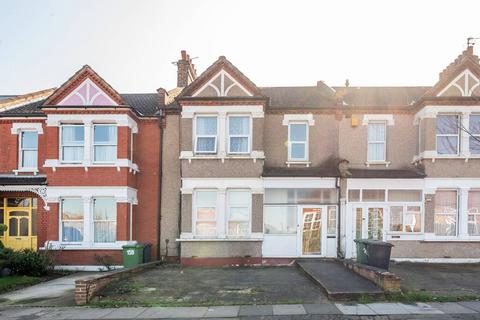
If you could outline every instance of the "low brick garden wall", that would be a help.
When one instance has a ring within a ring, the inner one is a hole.
[[[381,269],[374,267],[358,263],[352,260],[344,260],[343,262],[345,267],[349,269],[363,277],[373,282],[382,289],[387,292],[400,292],[401,279],[394,274],[386,270]]]
[[[141,272],[145,269],[154,267],[160,263],[156,261],[139,265],[135,267],[116,270],[110,272],[106,272],[98,275],[88,276],[84,278],[75,281],[75,301],[77,305],[84,305],[88,303],[96,294],[98,292],[107,285],[113,282],[122,280],[127,278],[134,274]]]

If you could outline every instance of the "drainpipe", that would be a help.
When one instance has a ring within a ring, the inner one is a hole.
[[[337,177],[336,180],[336,187],[338,191],[338,202],[337,223],[337,228],[338,232],[337,239],[337,258],[343,258],[344,256],[342,255],[341,248],[341,199],[342,195],[341,190],[341,177]]]

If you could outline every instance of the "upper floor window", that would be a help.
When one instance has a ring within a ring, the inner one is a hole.
[[[437,190],[435,197],[434,229],[435,235],[442,236],[455,236],[457,228],[458,202],[457,190]]]
[[[473,154],[480,154],[480,115],[470,115],[469,122],[469,131],[471,135],[469,138],[469,145],[470,153]]]
[[[20,168],[37,168],[38,154],[38,131],[22,131],[20,135]]]
[[[386,122],[383,121],[379,122],[368,122],[368,139],[367,156],[367,160],[371,162],[382,161],[386,161]]]
[[[217,152],[217,138],[218,134],[217,125],[217,116],[197,116],[195,120],[195,153],[200,153],[213,154]]]
[[[195,194],[195,234],[199,236],[215,236],[217,233],[217,191],[196,191]]]
[[[438,115],[436,123],[436,150],[438,154],[445,155],[459,155],[459,142],[460,136],[459,131],[460,127],[459,125],[460,117],[457,115]]]
[[[289,123],[288,128],[288,159],[291,161],[308,161],[308,123]]]
[[[251,135],[250,122],[250,117],[246,116],[228,116],[228,152],[234,154],[241,154],[250,153]]]
[[[84,207],[82,199],[78,198],[79,199],[62,199],[61,204],[61,231],[62,241],[67,242],[82,242],[84,235]]]
[[[94,162],[113,162],[117,160],[117,128],[115,125],[96,124],[94,127],[94,141],[93,145],[94,155]]]
[[[64,162],[82,162],[84,158],[84,125],[61,125],[61,160]]]
[[[250,192],[246,191],[229,191],[228,194],[227,205],[228,209],[228,235],[235,236],[244,236],[249,234],[250,226],[251,204],[251,197]]]
[[[94,242],[103,243],[116,242],[117,210],[116,200],[113,198],[97,198],[93,200],[94,224]]]

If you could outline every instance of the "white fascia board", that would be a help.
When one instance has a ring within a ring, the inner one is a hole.
[[[251,189],[253,193],[263,193],[263,186],[261,178],[182,178],[182,186],[181,188],[182,194],[187,194],[191,193],[195,189],[216,189],[220,190],[233,189]]]
[[[347,181],[347,188],[350,189],[424,189],[425,185],[425,179],[352,179],[348,178]]]
[[[138,127],[136,121],[126,114],[51,114],[47,115],[46,126],[59,126],[63,123],[81,123],[85,124],[104,123],[114,123],[120,126],[127,126],[132,129],[133,134],[138,132]]]
[[[221,113],[228,114],[252,114],[252,118],[263,118],[264,114],[263,105],[223,105],[215,106],[193,105],[182,106],[181,118],[193,118],[195,114],[217,114]]]
[[[22,123],[16,122],[12,124],[11,133],[14,134],[19,134],[20,131],[28,130],[31,131],[37,131],[39,135],[40,134],[43,134],[43,130],[42,123],[40,122],[32,122]]]
[[[426,189],[434,190],[442,188],[461,189],[480,189],[480,178],[425,178],[425,185]]]
[[[137,190],[133,188],[125,186],[55,186],[47,186],[47,196],[48,202],[59,202],[60,198],[75,197],[87,198],[100,197],[114,197],[118,203],[129,203],[136,204],[138,203],[137,196]]]
[[[295,188],[336,188],[336,178],[303,178],[299,177],[283,178],[274,178],[263,178],[263,184],[264,188],[274,188],[278,189]]]

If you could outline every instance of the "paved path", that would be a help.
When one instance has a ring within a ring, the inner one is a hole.
[[[5,305],[18,304],[23,305],[34,304],[37,306],[71,306],[75,305],[74,300],[74,296],[75,280],[86,276],[90,274],[95,274],[92,272],[79,272],[53,280],[44,282],[22,289],[0,295],[0,305]]]
[[[160,307],[118,308],[88,308],[84,307],[56,308],[38,307],[32,308],[20,307],[0,307],[0,319],[23,319],[56,320],[68,319],[72,320],[83,319],[163,319],[186,318],[190,319],[221,318],[254,318],[259,317],[265,319],[341,319],[345,317],[351,319],[380,319],[421,319],[425,318],[434,319],[480,319],[480,300],[471,302],[449,303],[418,303],[414,304],[388,303],[354,304],[356,303],[317,304],[265,305],[224,306],[212,307]]]

